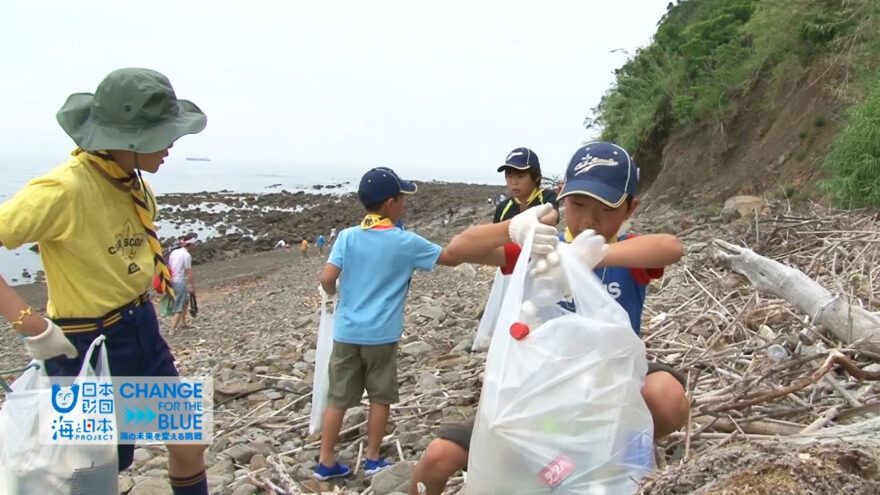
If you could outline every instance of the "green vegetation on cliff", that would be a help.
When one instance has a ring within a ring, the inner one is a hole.
[[[618,142],[632,151],[637,158],[648,161],[656,159],[663,141],[673,132],[708,121],[723,120],[746,94],[761,81],[772,86],[781,84],[794,74],[804,73],[817,62],[841,66],[848,74],[846,87],[835,88],[852,106],[842,117],[842,126],[824,162],[832,178],[823,184],[832,198],[844,205],[880,204],[880,56],[880,3],[876,0],[682,0],[675,5],[670,3],[651,44],[638,50],[616,73],[616,82],[594,110],[595,118],[587,124],[602,127],[602,138]]]

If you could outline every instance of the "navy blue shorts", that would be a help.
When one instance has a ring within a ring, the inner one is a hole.
[[[93,340],[100,335],[106,335],[105,346],[112,376],[179,376],[173,357],[167,344],[159,332],[158,322],[152,302],[147,299],[142,304],[130,303],[99,319],[54,319],[55,323],[63,328],[69,326],[97,324],[98,328],[90,331],[70,332],[64,331],[67,337],[79,351],[79,356],[71,360],[62,355],[45,361],[46,372],[51,376],[75,376],[79,373],[84,356]],[[120,472],[129,467],[133,460],[134,445],[117,445]],[[91,365],[96,366],[98,353],[94,352]],[[105,326],[101,323],[109,319],[116,320],[111,324]]]

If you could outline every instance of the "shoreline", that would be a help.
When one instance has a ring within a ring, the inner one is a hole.
[[[318,235],[328,237],[331,229],[342,230],[345,226],[358,224],[364,213],[355,193],[339,190],[345,183],[313,184],[312,192],[269,191],[258,193],[239,193],[230,191],[164,194],[157,197],[159,208],[157,224],[158,235],[166,253],[177,247],[177,239],[184,236],[197,238],[199,242],[192,250],[194,265],[237,258],[246,254],[270,252],[281,238],[296,248],[304,237],[313,245]],[[458,216],[488,208],[486,198],[505,191],[504,186],[435,181],[417,182],[420,192],[407,198],[407,210],[403,220],[409,230],[428,229],[424,236],[431,238],[433,227],[437,227],[451,205]],[[38,257],[26,252],[28,258],[27,275],[21,274],[15,260],[5,267],[4,277],[17,288],[29,286],[42,281],[41,264]],[[2,255],[13,261],[13,251],[3,250]]]

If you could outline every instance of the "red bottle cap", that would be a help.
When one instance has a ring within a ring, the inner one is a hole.
[[[517,340],[521,340],[529,335],[530,331],[529,326],[524,323],[516,322],[511,325],[510,329],[510,333],[513,338]]]

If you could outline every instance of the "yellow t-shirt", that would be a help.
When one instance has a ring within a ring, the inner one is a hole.
[[[88,159],[89,154],[81,153],[62,165],[29,183],[11,199],[0,205],[0,243],[11,249],[30,242],[38,242],[48,288],[49,299],[47,310],[52,318],[97,318],[133,300],[148,288],[154,273],[154,262],[144,229],[137,215],[130,193],[117,189]]]
[[[301,243],[301,250],[306,251],[309,245],[309,244],[307,240],[303,240]]]

